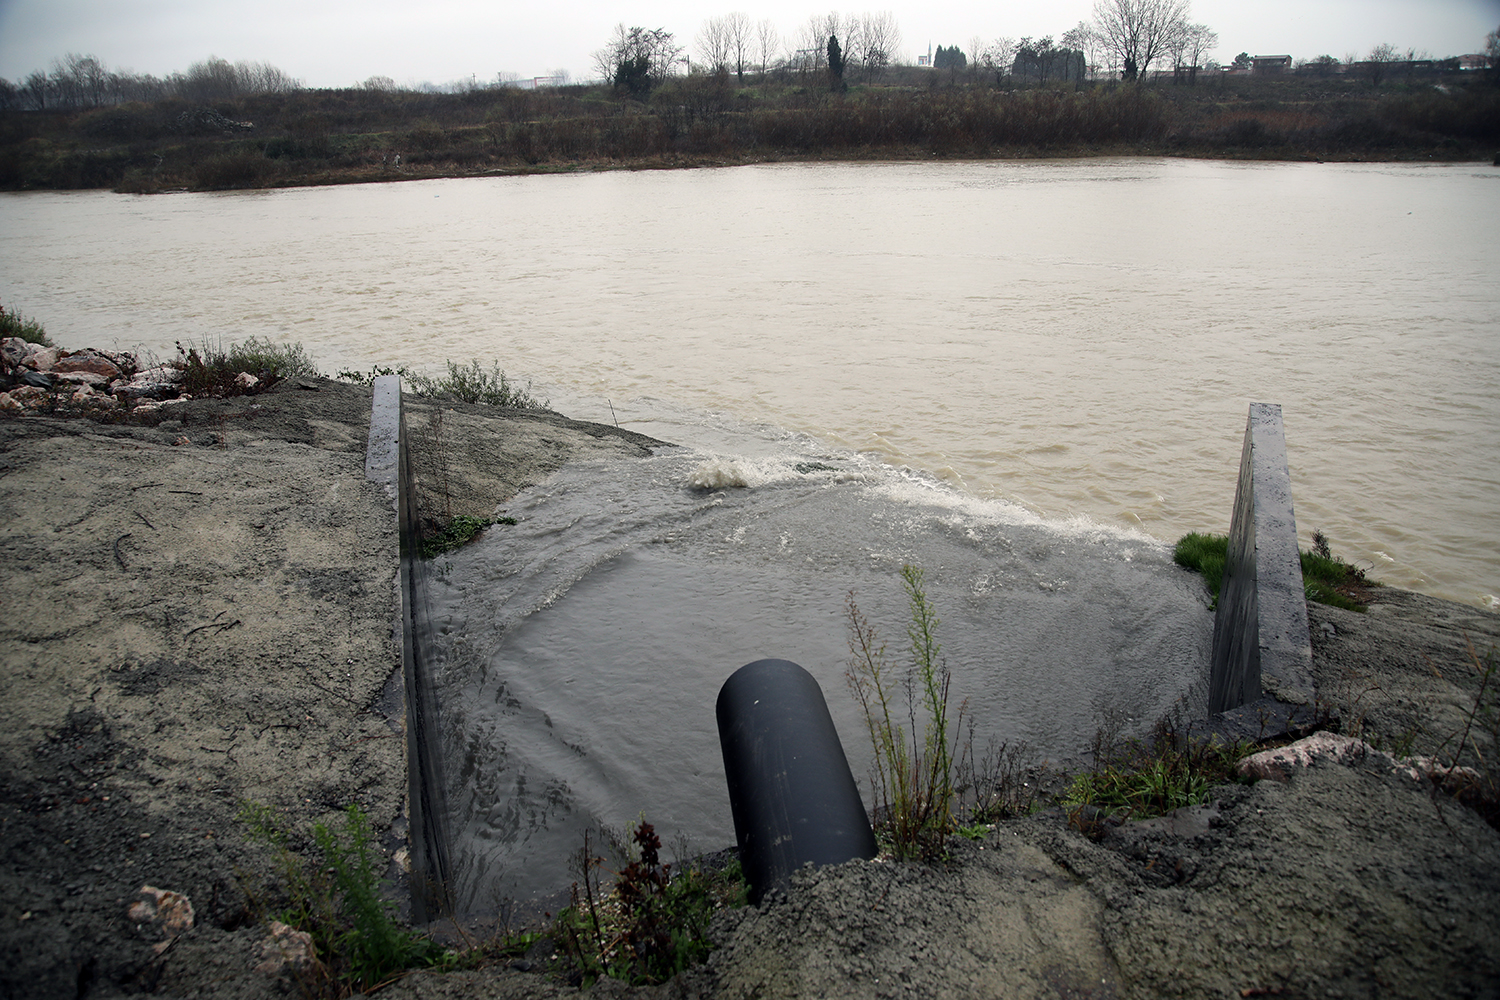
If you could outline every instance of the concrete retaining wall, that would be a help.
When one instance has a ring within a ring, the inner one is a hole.
[[[1315,694],[1311,671],[1311,647],[1280,405],[1255,403],[1249,409],[1229,541],[1228,557],[1217,608],[1210,676],[1209,711],[1216,714],[1256,702],[1264,693],[1287,705],[1312,706]]]
[[[445,790],[436,701],[429,678],[428,632],[426,606],[426,563],[420,556],[416,504],[411,492],[411,464],[401,403],[401,384],[398,376],[384,376],[375,378],[366,466],[367,478],[385,484],[399,517],[402,664],[405,692],[405,724],[407,740],[412,906],[413,923],[424,923],[450,912]]]

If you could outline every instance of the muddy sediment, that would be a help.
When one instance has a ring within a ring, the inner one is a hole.
[[[257,971],[275,884],[273,859],[235,816],[243,800],[265,803],[299,831],[356,803],[370,815],[397,878],[405,844],[405,762],[395,633],[397,537],[390,497],[363,477],[370,391],[317,378],[284,383],[262,396],[190,401],[154,427],[39,416],[0,416],[0,513],[3,517],[0,746],[0,997],[285,996],[291,985],[277,973]],[[1127,824],[1091,841],[1057,809],[998,825],[979,841],[955,839],[946,866],[862,862],[803,874],[760,908],[721,915],[711,962],[658,989],[599,984],[596,995],[811,997],[1495,996],[1500,970],[1500,835],[1477,815],[1374,758],[1316,765],[1285,782],[1225,786],[1202,815],[1175,828]],[[1450,753],[1479,684],[1466,647],[1500,644],[1500,615],[1384,588],[1365,615],[1311,606],[1314,671],[1328,708],[1384,745],[1420,753]],[[556,416],[414,402],[406,418],[421,455],[421,494],[429,517],[489,516],[514,493],[587,453],[644,454],[650,439]],[[412,976],[381,991],[391,997],[531,997],[577,993],[537,972],[500,969]],[[129,909],[146,885],[190,898],[194,925],[179,935]]]

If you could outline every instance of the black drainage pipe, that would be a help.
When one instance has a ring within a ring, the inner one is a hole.
[[[740,858],[749,884],[749,898],[754,904],[803,864],[828,865],[877,855],[876,841],[820,687],[807,671],[791,661],[764,658],[741,667],[725,681],[717,700],[716,715]]]

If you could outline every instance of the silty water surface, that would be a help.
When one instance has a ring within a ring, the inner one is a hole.
[[[877,624],[894,657],[905,660],[907,611],[898,573],[905,562],[923,567],[953,685],[954,708],[965,702],[977,753],[1001,741],[1026,742],[1031,761],[1077,759],[1105,716],[1124,719],[1133,733],[1174,708],[1199,713],[1212,622],[1198,579],[1171,564],[1168,548],[1145,535],[1088,522],[1048,523],[1017,506],[967,497],[931,477],[822,447],[810,438],[742,428],[738,443],[759,457],[730,458],[676,446],[647,459],[598,461],[573,466],[506,505],[519,524],[491,529],[478,543],[439,561],[432,588],[433,625],[444,657],[438,683],[449,790],[455,896],[461,912],[483,912],[563,888],[573,879],[568,859],[601,824],[620,831],[643,815],[670,840],[681,837],[700,850],[734,843],[713,709],[719,687],[732,670],[762,656],[792,659],[818,678],[867,801],[871,753],[862,717],[847,686],[847,595]]]

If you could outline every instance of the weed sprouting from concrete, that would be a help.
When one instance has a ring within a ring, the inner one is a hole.
[[[971,716],[957,769],[957,790],[964,805],[961,811],[964,821],[970,826],[989,824],[1008,817],[1026,815],[1038,807],[1041,788],[1050,772],[1046,764],[1032,766],[1029,746],[1024,742],[991,742],[981,757],[974,757],[974,724]]]
[[[1450,750],[1439,755],[1447,761],[1441,786],[1450,789],[1459,801],[1473,808],[1493,827],[1500,830],[1500,678],[1497,674],[1497,649],[1492,646],[1486,655],[1481,657],[1470,640],[1465,640],[1469,663],[1478,675],[1479,683],[1472,703],[1465,711],[1464,728],[1449,741]],[[1464,756],[1473,761],[1474,766],[1464,767],[1459,764]]]
[[[459,515],[452,518],[443,529],[431,538],[424,538],[421,545],[421,553],[424,558],[431,558],[457,549],[469,543],[486,528],[495,525],[516,525],[516,519],[508,516],[492,518],[480,518],[467,515]]]
[[[1096,825],[1087,820],[1095,812],[1130,819],[1162,815],[1182,807],[1207,802],[1213,787],[1234,780],[1234,766],[1254,749],[1248,742],[1225,743],[1214,739],[1191,739],[1182,735],[1168,722],[1158,723],[1148,741],[1130,741],[1119,747],[1112,747],[1102,738],[1096,740],[1094,768],[1074,775],[1061,801],[1075,825],[1091,833]]]

